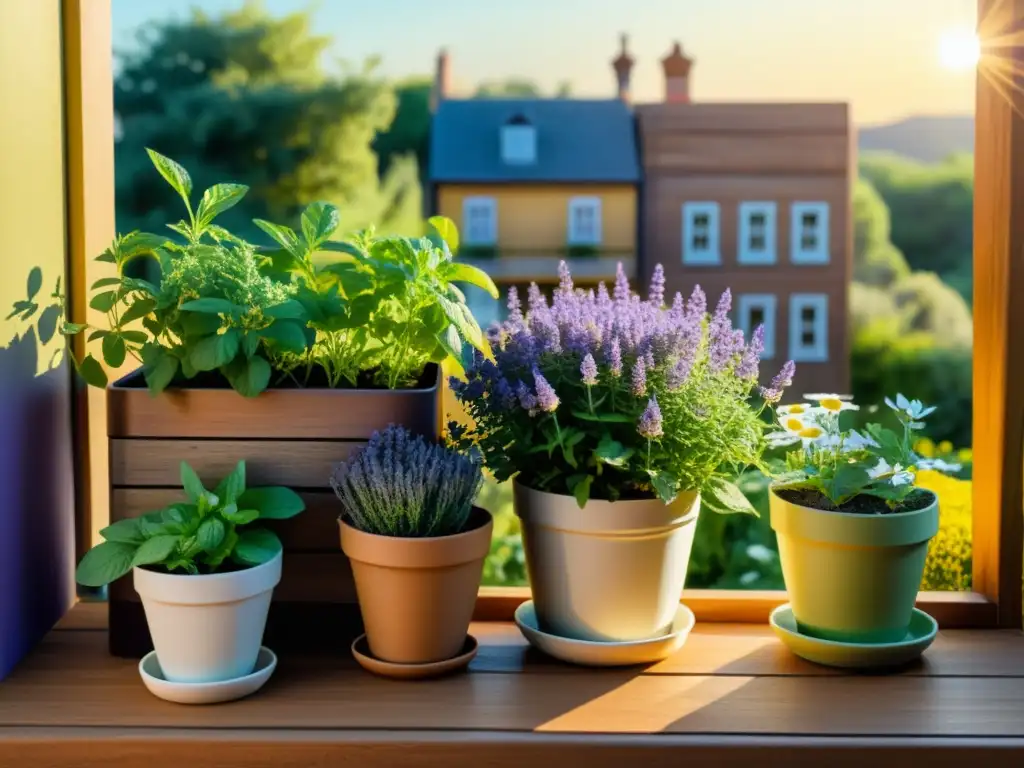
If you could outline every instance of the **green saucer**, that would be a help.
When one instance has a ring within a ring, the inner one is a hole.
[[[915,608],[906,637],[898,642],[871,644],[847,643],[814,638],[799,632],[790,604],[784,604],[773,611],[770,617],[770,623],[775,633],[792,652],[804,659],[827,666],[854,669],[881,669],[902,666],[918,658],[931,644],[937,635],[938,623],[929,615]]]

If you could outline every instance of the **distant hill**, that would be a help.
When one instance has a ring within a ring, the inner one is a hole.
[[[945,116],[915,116],[892,124],[860,127],[858,144],[860,152],[877,151],[888,151],[925,162],[937,162],[954,153],[973,153],[974,143],[974,116],[949,115]]]

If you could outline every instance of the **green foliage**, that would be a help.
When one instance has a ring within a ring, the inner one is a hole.
[[[118,521],[100,531],[104,541],[90,550],[78,565],[75,579],[84,586],[100,587],[126,575],[133,567],[150,566],[170,572],[181,571],[187,574],[213,573],[223,569],[226,560],[237,566],[250,567],[266,563],[282,549],[275,534],[265,529],[245,527],[259,519],[289,519],[304,510],[304,504],[294,491],[284,488],[257,488],[245,490],[245,461],[240,461],[232,472],[211,491],[207,490],[192,468],[183,461],[181,465],[181,481],[187,500],[137,518]]]
[[[891,239],[912,270],[924,270],[936,273],[945,280],[949,276],[960,276],[957,287],[965,300],[970,301],[970,283],[961,279],[969,276],[973,243],[973,159],[968,155],[953,156],[939,164],[925,164],[896,155],[872,153],[860,158],[860,175],[871,183],[885,202],[891,214],[892,228]]]
[[[852,210],[854,226],[853,279],[860,283],[883,288],[908,275],[910,271],[905,259],[898,249],[891,243],[889,210],[879,194],[867,179],[859,178],[855,185],[852,198]]]
[[[899,425],[896,432],[875,422],[867,424],[864,434],[840,426],[841,413],[859,409],[835,395],[816,395],[817,405],[805,404],[780,408],[777,412],[777,429],[766,436],[769,444],[777,447],[801,444],[801,449],[787,452],[784,469],[773,473],[776,487],[789,490],[808,490],[816,492],[828,503],[825,508],[846,511],[861,511],[845,507],[850,501],[863,496],[873,497],[886,503],[877,505],[877,511],[897,509],[915,493],[915,467],[946,469],[945,464],[919,456],[914,448],[920,429],[924,429],[923,419],[937,410],[898,394],[895,401],[884,398]]]
[[[309,200],[327,200],[346,212],[342,227],[348,231],[377,222],[385,232],[420,233],[420,194],[415,164],[397,162],[381,180],[372,146],[377,133],[388,128],[395,114],[395,94],[391,86],[374,73],[372,66],[347,68],[338,75],[329,74],[324,64],[331,37],[311,34],[308,11],[273,17],[257,2],[246,2],[242,8],[213,18],[198,12],[151,24],[134,44],[119,51],[113,95],[121,134],[115,147],[118,230],[159,231],[177,201],[142,166],[142,147],[152,147],[194,171],[197,190],[225,177],[237,180],[251,188],[243,203],[224,217],[224,226],[251,242],[258,242],[252,219],[291,220]]]

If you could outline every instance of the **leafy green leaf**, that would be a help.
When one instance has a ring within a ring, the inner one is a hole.
[[[144,331],[125,330],[120,332],[120,336],[127,342],[138,344],[144,344],[148,341],[149,337]]]
[[[735,484],[721,477],[716,476],[709,480],[702,492],[702,502],[709,509],[718,514],[748,514],[759,518],[759,513],[749,500]]]
[[[462,338],[481,351],[490,351],[485,346],[481,330],[471,312],[466,305],[455,302],[440,294],[436,294],[436,298],[444,314],[448,319],[458,330]]]
[[[239,315],[244,314],[245,308],[234,304],[226,299],[209,297],[197,299],[183,303],[180,307],[180,309],[192,312],[197,312],[213,314]]]
[[[225,477],[217,486],[214,492],[224,505],[229,505],[235,503],[244,491],[246,482],[246,465],[244,460],[240,460],[230,474]]]
[[[223,333],[218,333],[201,339],[194,344],[189,356],[190,364],[198,371],[208,371],[215,370],[231,362],[238,353],[241,339],[237,328],[229,328]]]
[[[226,529],[224,524],[218,517],[212,516],[203,520],[198,529],[196,535],[198,544],[203,551],[210,553],[216,551],[223,541],[226,534]]]
[[[254,223],[269,235],[289,253],[297,258],[302,258],[304,253],[296,234],[292,229],[284,225],[278,225],[268,221],[260,219],[254,219]]]
[[[340,222],[340,217],[338,209],[329,203],[315,202],[307,206],[303,212],[301,218],[302,231],[306,241],[312,249],[316,249],[322,242],[328,239],[338,227]]]
[[[223,540],[220,545],[214,552],[208,553],[205,558],[205,562],[212,570],[218,568],[234,549],[238,541],[238,535],[233,528],[228,528]]]
[[[240,509],[255,509],[259,511],[261,519],[287,519],[295,516],[305,509],[305,505],[301,497],[289,488],[281,487],[260,487],[247,489],[239,498],[237,502]]]
[[[161,175],[179,194],[187,202],[192,189],[192,181],[187,171],[179,164],[167,157],[148,148],[146,150],[153,164]]]
[[[223,325],[223,322],[220,314],[210,314],[198,312],[188,312],[182,314],[180,317],[181,328],[187,338],[206,336],[218,332]]]
[[[132,567],[159,563],[167,559],[174,552],[182,538],[180,535],[159,535],[148,539],[137,549],[131,562]]]
[[[307,319],[307,314],[306,310],[301,303],[293,299],[289,299],[281,303],[265,308],[263,311],[264,316],[276,319],[284,319],[303,320]]]
[[[247,192],[249,188],[243,184],[223,183],[208,188],[204,193],[196,213],[198,227],[205,227],[217,216],[240,202]]]
[[[831,479],[824,483],[824,489],[826,494],[833,503],[837,505],[860,492],[866,486],[872,484],[872,479],[864,465],[843,463],[839,465]]]
[[[676,497],[678,493],[678,480],[668,472],[660,471],[649,471],[648,474],[651,480],[651,483],[658,497],[666,504],[671,503]]]
[[[141,528],[141,521],[137,518],[131,518],[118,521],[100,530],[100,535],[107,541],[135,544],[141,544],[146,538]]]
[[[600,412],[592,414],[587,411],[572,410],[572,415],[576,418],[587,421],[610,423],[635,423],[637,419],[626,414],[611,412]]]
[[[234,511],[222,510],[221,514],[224,519],[236,525],[245,525],[254,521],[260,517],[259,511],[254,509],[236,509]]]
[[[57,329],[57,324],[62,312],[61,306],[56,305],[52,305],[44,309],[37,322],[37,332],[39,340],[42,344],[47,344],[53,337]]]
[[[262,357],[254,356],[247,359],[243,357],[236,360],[237,364],[225,369],[225,374],[234,389],[240,394],[247,397],[255,397],[267,388],[272,372],[268,361]]]
[[[93,587],[101,587],[114,581],[128,573],[131,569],[134,556],[136,552],[136,545],[131,543],[116,541],[106,541],[99,544],[88,551],[79,564],[76,570],[76,581],[84,586]]]
[[[143,372],[148,388],[152,394],[160,394],[173,380],[178,371],[179,365],[179,359],[164,348],[154,343],[148,343],[143,346],[141,353],[143,364]]]
[[[125,325],[134,321],[142,318],[151,313],[156,307],[156,302],[152,299],[137,299],[120,317],[120,324]]]
[[[590,490],[593,481],[593,477],[589,475],[574,475],[569,478],[568,482],[573,495],[575,498],[580,509],[584,508],[589,498]]]
[[[612,438],[610,434],[606,432],[602,436],[597,447],[594,452],[595,456],[603,463],[616,467],[621,467],[625,466],[628,460],[633,455],[634,450],[625,446],[621,443]]]
[[[207,491],[202,482],[194,470],[187,462],[183,461],[180,464],[180,477],[182,486],[191,502],[195,503],[199,503],[200,499],[204,498]]]
[[[118,368],[124,363],[126,355],[126,347],[123,339],[117,334],[109,334],[103,338],[102,345],[102,351],[104,360],[107,365],[112,368]]]
[[[97,360],[91,355],[87,355],[76,367],[79,372],[88,385],[100,388],[106,387],[108,381],[107,374]]]
[[[232,554],[233,558],[241,563],[253,566],[260,565],[270,560],[278,554],[282,548],[281,542],[273,532],[263,529],[243,530],[238,536],[238,541]]]
[[[433,216],[428,219],[429,224],[434,228],[442,239],[453,253],[457,251],[459,247],[459,238],[457,226],[451,219],[443,216]]]
[[[453,282],[461,282],[468,283],[484,290],[493,298],[498,298],[500,294],[492,279],[482,270],[472,265],[461,263],[454,263],[449,266],[448,279]]]
[[[62,334],[69,336],[75,335],[84,331],[89,327],[87,324],[65,322],[61,330]]]
[[[307,339],[303,327],[294,322],[286,321],[278,321],[259,332],[263,338],[272,342],[280,349],[295,353],[301,353],[305,351],[307,346]]]
[[[117,277],[106,277],[96,280],[92,285],[90,290],[94,291],[100,288],[112,286],[121,284],[121,279]]]
[[[42,269],[37,266],[32,268],[27,279],[27,297],[29,301],[33,300],[40,290],[42,286]]]
[[[106,313],[110,311],[117,302],[118,294],[114,291],[109,291],[95,295],[91,300],[89,306],[98,311]]]
[[[107,330],[102,329],[98,329],[90,333],[87,339],[88,342],[90,342],[104,338],[112,333]]]

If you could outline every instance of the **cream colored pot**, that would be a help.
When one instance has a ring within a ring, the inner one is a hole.
[[[522,521],[524,547],[538,622],[543,630],[562,637],[594,641],[624,641],[648,639],[669,632],[681,598],[700,507],[700,496],[696,491],[684,493],[668,505],[656,499],[608,501],[590,499],[582,510],[572,496],[542,492],[514,483],[515,512]]]

